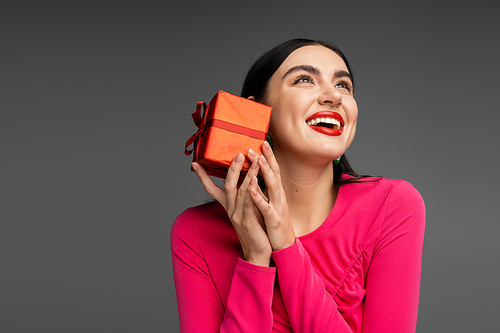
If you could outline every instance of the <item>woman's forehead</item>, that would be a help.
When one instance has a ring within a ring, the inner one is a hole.
[[[334,71],[339,70],[343,70],[348,71],[347,67],[342,58],[332,50],[320,45],[308,45],[303,47],[302,47],[295,50],[288,56],[278,69],[276,73],[281,73],[282,75],[292,67],[299,65],[310,65],[316,67],[321,70],[326,71],[330,70]]]

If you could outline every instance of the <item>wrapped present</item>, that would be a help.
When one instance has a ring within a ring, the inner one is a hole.
[[[257,102],[228,93],[220,90],[212,99],[207,106],[205,102],[199,102],[196,110],[192,115],[194,122],[199,129],[186,143],[185,150],[186,155],[193,153],[193,160],[203,166],[209,175],[225,178],[228,168],[237,154],[241,152],[245,156],[250,147],[260,155],[262,154],[261,147],[266,140],[272,108]],[[241,174],[245,175],[251,165],[246,157]],[[192,145],[192,149],[187,149]]]

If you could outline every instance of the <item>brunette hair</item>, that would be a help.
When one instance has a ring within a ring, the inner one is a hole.
[[[241,96],[247,98],[254,95],[255,100],[262,102],[266,99],[268,92],[268,85],[271,77],[291,53],[299,48],[310,45],[319,45],[327,48],[331,50],[341,57],[345,64],[352,78],[352,83],[354,84],[353,73],[345,55],[334,45],[327,42],[301,38],[290,40],[276,46],[265,53],[259,58],[255,62],[248,71],[242,87]],[[344,154],[338,163],[334,163],[334,184],[339,186],[344,184],[363,181],[361,179],[369,176],[356,174]],[[341,181],[342,174],[346,174],[352,176]],[[259,178],[259,184],[263,187],[265,183]]]

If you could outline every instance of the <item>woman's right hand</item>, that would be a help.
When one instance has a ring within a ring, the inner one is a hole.
[[[253,177],[258,175],[259,171],[258,156],[252,158],[249,154],[248,157],[252,163],[241,185],[237,185],[244,160],[243,154],[239,153],[230,165],[225,181],[223,189],[215,184],[200,164],[193,162],[192,166],[207,192],[224,207],[231,221],[239,239],[243,252],[243,259],[253,264],[263,266],[269,266],[272,253],[272,248],[268,237],[264,229],[264,223],[261,215],[251,198],[248,188]]]

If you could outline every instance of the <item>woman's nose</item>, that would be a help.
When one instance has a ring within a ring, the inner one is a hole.
[[[334,107],[339,107],[342,103],[342,94],[334,87],[325,87],[320,95],[318,99],[319,104],[324,105],[328,105]]]

